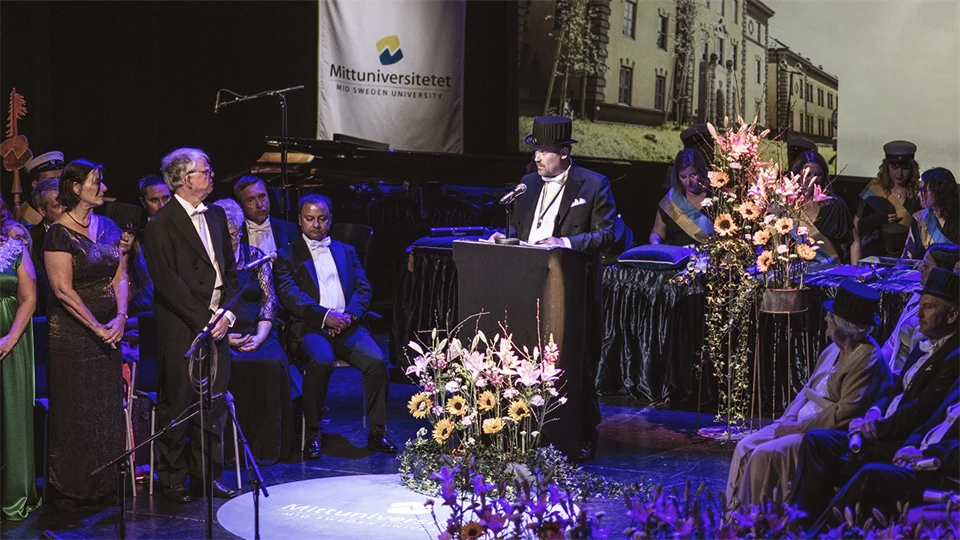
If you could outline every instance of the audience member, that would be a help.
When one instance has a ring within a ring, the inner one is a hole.
[[[59,202],[59,178],[44,178],[37,182],[30,197],[41,218],[41,224],[30,228],[30,236],[32,240],[31,254],[37,281],[37,307],[35,315],[40,316],[46,316],[48,307],[52,296],[44,264],[43,249],[44,239],[48,228],[59,219],[64,209],[63,205]]]
[[[286,329],[288,349],[303,373],[303,406],[308,436],[303,456],[312,459],[320,457],[321,443],[319,425],[323,413],[324,403],[335,360],[339,357],[363,373],[363,386],[370,423],[367,446],[369,450],[393,453],[397,451],[396,445],[388,439],[386,432],[386,405],[389,386],[389,378],[381,350],[362,321],[372,297],[372,290],[354,247],[331,239],[329,235],[333,220],[331,200],[321,195],[309,194],[301,198],[298,205],[298,222],[303,235],[290,246],[279,250],[273,269],[275,288],[281,305],[292,318]]]
[[[58,151],[52,151],[40,155],[34,158],[25,165],[24,169],[30,179],[31,193],[39,182],[46,179],[58,179],[64,167],[64,155]],[[24,225],[34,226],[40,223],[43,219],[32,197],[28,197],[20,205],[21,219]]]
[[[157,212],[171,200],[171,193],[169,188],[162,177],[154,175],[148,175],[139,180],[139,191],[140,203],[146,211],[148,220],[151,220]]]
[[[804,433],[813,429],[845,429],[852,418],[862,415],[890,383],[890,372],[870,334],[880,320],[876,314],[880,300],[879,293],[862,284],[847,281],[840,286],[835,299],[824,302],[827,328],[826,335],[832,342],[823,351],[809,380],[778,420],[741,440],[736,446],[727,482],[727,499],[737,504],[757,504],[772,497],[775,487],[785,499],[789,498],[791,481],[796,470],[798,449]]]
[[[271,253],[288,246],[298,238],[299,232],[295,224],[278,218],[270,218],[270,202],[265,184],[259,177],[248,175],[238,180],[234,187],[235,198],[242,208],[245,219],[241,232],[240,243],[250,245],[267,254]]]
[[[800,225],[807,227],[809,237],[820,243],[816,258],[816,262],[832,262],[857,265],[860,259],[860,244],[858,235],[849,210],[843,200],[830,194],[829,168],[821,154],[813,152],[804,152],[794,160],[791,172],[801,176],[807,188],[806,197],[812,201],[806,204],[800,217]],[[814,190],[818,185],[823,191],[825,195],[818,200],[813,199]]]
[[[685,148],[676,155],[670,176],[670,190],[659,203],[649,241],[652,244],[687,245],[701,243],[713,233],[713,225],[711,219],[702,210],[702,203],[707,194],[708,180],[708,164],[701,153],[691,148]]]
[[[137,235],[143,233],[139,226],[142,221],[143,211],[140,207],[134,205],[121,203],[106,203],[104,214],[118,225],[122,232],[120,243],[129,289],[128,315],[135,318],[140,312],[153,310],[154,285],[148,271],[145,258],[142,251],[142,244]]]

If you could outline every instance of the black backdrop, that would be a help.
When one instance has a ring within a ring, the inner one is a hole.
[[[84,157],[104,163],[108,194],[134,203],[137,179],[158,170],[161,156],[179,146],[198,146],[209,153],[220,180],[251,165],[264,149],[263,136],[279,134],[279,104],[272,98],[236,104],[213,114],[216,90],[223,87],[245,94],[303,84],[306,90],[289,94],[289,132],[291,137],[316,137],[317,114],[318,1],[144,2],[49,2],[4,0],[0,5],[0,92],[4,121],[11,87],[26,97],[28,113],[19,126],[35,155],[54,149],[64,150],[67,160]],[[502,154],[515,150],[517,131],[514,81],[516,69],[516,12],[512,2],[472,1],[467,6],[464,125],[465,149],[469,153]],[[9,194],[11,174],[2,171],[3,194]]]

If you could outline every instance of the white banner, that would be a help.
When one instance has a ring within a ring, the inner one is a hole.
[[[419,151],[462,152],[462,99],[465,0],[404,0],[382,1],[350,0],[320,0],[319,100],[318,138],[328,140],[336,133],[387,143],[394,149]]]

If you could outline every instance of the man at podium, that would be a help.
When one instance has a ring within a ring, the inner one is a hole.
[[[614,221],[616,210],[610,182],[605,176],[575,165],[571,157],[572,145],[577,142],[572,137],[572,120],[566,117],[552,116],[539,116],[534,119],[532,134],[524,139],[533,151],[537,171],[524,176],[520,181],[528,188],[515,199],[513,216],[509,233],[515,233],[516,237],[531,244],[564,247],[597,255],[590,282],[595,285],[588,295],[587,318],[594,324],[588,328],[587,347],[583,368],[583,387],[580,461],[593,459],[598,434],[596,428],[600,421],[600,412],[595,387],[596,370],[600,355],[602,294],[600,278],[599,251],[615,243]],[[491,236],[491,240],[504,237],[503,233],[496,232]]]

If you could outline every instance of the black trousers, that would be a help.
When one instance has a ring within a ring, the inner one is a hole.
[[[200,480],[206,465],[205,457],[207,453],[212,453],[213,469],[213,479],[219,479],[222,473],[223,455],[221,439],[224,427],[229,421],[226,400],[222,398],[214,401],[212,412],[203,415],[203,428],[209,432],[211,444],[207,447],[201,428],[200,414],[158,438],[159,459],[157,474],[162,486],[184,485],[187,474]],[[158,408],[158,429],[168,425],[189,407],[199,401],[200,396],[191,383],[190,364],[183,356],[185,350],[178,355],[167,350],[160,359],[160,388]],[[227,339],[222,339],[208,354],[209,359],[215,353],[217,372],[213,385],[213,394],[220,394],[227,391],[231,365],[231,359]],[[202,376],[200,362],[193,362],[195,375]]]
[[[836,491],[856,474],[862,467],[871,463],[890,463],[897,450],[902,447],[903,441],[890,442],[875,440],[864,440],[860,453],[854,454],[849,451],[848,432],[841,430],[811,430],[804,435],[799,450],[798,465],[792,502],[807,514],[806,522],[810,523],[825,512]]]
[[[303,375],[303,408],[307,429],[318,429],[335,360],[340,359],[361,371],[363,389],[366,396],[366,410],[372,427],[386,425],[386,405],[389,388],[389,378],[382,352],[365,326],[355,324],[337,336],[330,336],[325,333],[317,332],[306,326],[300,336],[293,338],[295,355]]]
[[[832,510],[835,506],[841,510],[848,508],[853,509],[860,504],[860,524],[872,515],[872,509],[877,508],[888,520],[894,517],[897,502],[910,503],[912,507],[922,503],[924,490],[940,488],[943,473],[932,471],[913,471],[888,463],[872,463],[863,467],[840,490],[817,521],[808,531],[811,535],[816,534],[826,525],[836,525]]]

